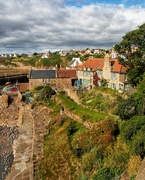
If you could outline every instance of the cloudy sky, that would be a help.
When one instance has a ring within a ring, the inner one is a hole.
[[[135,29],[139,26],[145,23],[145,1],[141,0],[121,0],[116,2],[116,0],[54,0],[0,0],[0,54],[7,53],[26,53],[43,52],[67,49],[85,49],[89,47],[92,48],[103,48],[107,49],[120,42],[122,38],[127,32]]]

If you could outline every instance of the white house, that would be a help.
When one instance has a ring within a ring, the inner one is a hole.
[[[77,66],[82,64],[82,61],[81,63],[80,58],[72,58],[72,60],[68,65],[66,68],[69,69],[70,68],[74,68],[79,67]]]

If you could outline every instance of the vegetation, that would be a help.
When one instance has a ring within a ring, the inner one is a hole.
[[[49,103],[45,103],[53,110],[50,114],[50,116],[53,120],[49,128],[49,133],[45,136],[44,145],[44,157],[40,165],[37,177],[39,179],[65,179],[80,180],[111,180],[120,179],[122,173],[126,174],[130,179],[134,180],[142,160],[145,156],[145,139],[144,135],[145,131],[145,93],[144,56],[145,52],[144,35],[145,23],[137,29],[126,34],[120,44],[116,45],[115,48],[124,57],[119,59],[120,63],[128,67],[128,76],[131,84],[136,87],[136,92],[127,97],[123,95],[119,95],[116,91],[109,89],[105,87],[106,82],[104,80],[104,87],[99,88],[97,87],[89,91],[81,92],[80,97],[81,104],[77,104],[71,99],[65,95],[65,92],[55,95],[55,99],[50,98]],[[67,117],[66,112],[67,110],[72,116]],[[60,115],[60,111],[64,111],[64,115]],[[72,57],[68,55],[68,60]],[[75,57],[79,57],[78,53]],[[135,48],[133,52],[133,47]]]
[[[64,95],[59,95],[59,97],[61,100],[65,108],[66,108],[70,111],[74,113],[79,116],[82,120],[83,121],[87,121],[85,120],[92,122],[93,122],[93,123],[106,118],[108,115],[104,113],[93,111],[95,110],[88,109],[79,105],[72,100],[68,97],[67,97]]]
[[[115,45],[115,50],[120,54],[122,54],[122,57],[119,58],[120,63],[128,67],[128,78],[131,84],[135,86],[136,86],[143,77],[143,75],[145,72],[145,40],[144,42],[145,36],[145,32],[144,34],[145,28],[145,24],[143,24],[136,29],[125,34],[127,35],[123,36],[123,39],[119,44]]]
[[[17,64],[13,63],[11,58],[1,58],[0,63],[0,65],[6,66],[15,67],[16,65]]]
[[[49,133],[45,136],[44,143],[44,157],[39,167],[39,173],[37,172],[37,179],[47,179],[48,177],[51,179],[66,179],[68,178],[76,180],[84,179],[93,180],[98,179],[102,180],[103,179],[107,180],[107,178],[112,179],[119,178],[124,171],[132,178],[135,177],[141,162],[141,159],[144,152],[141,145],[144,139],[140,137],[141,131],[143,134],[142,126],[143,122],[137,125],[134,125],[134,128],[129,130],[130,124],[124,124],[130,121],[121,122],[117,116],[111,115],[111,101],[113,106],[117,107],[117,103],[120,98],[115,92],[105,88],[95,89],[81,94],[82,103],[78,105],[72,100],[66,96],[64,91],[49,100],[50,104],[46,103],[53,111],[48,115],[53,119],[49,128]],[[96,102],[96,105],[99,96],[106,107],[101,113],[99,110],[93,110]],[[66,110],[81,118],[81,122],[74,118],[67,117],[66,114],[60,115],[61,109]],[[84,124],[91,122],[91,128],[90,128]],[[95,101],[91,105],[86,103],[91,100]],[[128,137],[134,137],[133,145],[131,139],[127,140]],[[130,162],[137,162],[137,164],[133,166]],[[140,133],[136,130],[140,128]],[[138,146],[138,151],[134,148]],[[41,86],[35,89],[41,89]],[[126,133],[130,132],[130,136]],[[138,122],[134,120],[136,124]]]

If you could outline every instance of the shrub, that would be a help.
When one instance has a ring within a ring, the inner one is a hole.
[[[128,120],[135,115],[136,115],[136,101],[132,98],[130,96],[130,98],[122,100],[120,102],[118,106],[118,108],[116,112],[116,114],[120,116],[120,118],[124,120]]]
[[[120,131],[121,135],[126,142],[130,142],[132,139],[134,135],[136,135],[137,132],[144,126],[145,126],[145,116],[136,116],[132,117],[129,121],[126,121],[121,124]]]
[[[132,143],[131,147],[133,154],[140,155],[143,159],[145,155],[145,126],[139,130],[136,134],[136,135],[133,136]]]
[[[109,170],[105,168],[100,168],[102,169],[99,169],[97,173],[93,176],[92,180],[113,180],[115,175],[110,171]]]
[[[120,135],[119,137],[118,135],[117,140],[114,144],[115,145],[111,145],[106,148],[104,154],[104,163],[108,169],[114,169],[118,170],[116,172],[116,176],[120,176],[122,172],[126,169],[127,163],[130,156],[130,152],[128,146],[122,141]]]
[[[81,180],[88,180],[88,176],[85,174],[83,174],[81,178]]]
[[[140,156],[131,156],[128,162],[127,172],[130,178],[132,177],[132,178],[136,176],[141,164],[142,160]]]

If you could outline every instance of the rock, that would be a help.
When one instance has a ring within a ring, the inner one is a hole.
[[[6,94],[2,94],[1,101],[2,106],[3,108],[7,108],[8,106],[8,95]]]
[[[135,179],[136,180],[145,180],[145,157],[143,160],[140,168]]]

